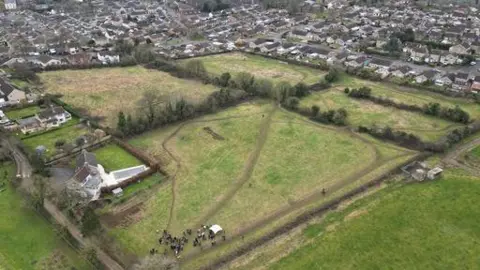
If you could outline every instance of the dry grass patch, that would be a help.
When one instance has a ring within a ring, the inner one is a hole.
[[[203,99],[215,90],[215,87],[211,85],[205,85],[193,80],[185,80],[174,77],[164,72],[146,69],[139,66],[134,67],[116,68],[108,68],[84,70],[67,70],[41,73],[40,77],[46,88],[47,93],[63,95],[62,100],[67,103],[75,107],[83,109],[89,114],[93,116],[102,118],[101,122],[114,128],[116,122],[116,118],[119,111],[134,114],[138,113],[140,106],[139,102],[142,97],[144,92],[152,90],[158,93],[164,101],[168,101],[182,97],[194,102],[199,101]]]

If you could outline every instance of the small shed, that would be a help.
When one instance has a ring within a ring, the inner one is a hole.
[[[429,171],[428,170],[427,177],[428,179],[433,180],[437,178],[442,174],[443,170],[443,169],[439,167],[436,167],[434,168]]]
[[[214,225],[213,225],[209,228],[210,234],[216,235],[217,234],[222,231],[224,230],[218,225],[216,224]]]
[[[117,188],[113,190],[112,189],[112,194],[116,197],[121,197],[123,194],[123,189],[119,187]]]

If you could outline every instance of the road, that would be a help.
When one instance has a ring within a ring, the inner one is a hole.
[[[52,202],[45,198],[44,207],[55,220],[59,224],[66,227],[74,238],[79,242],[82,247],[91,247],[95,249],[97,253],[97,256],[100,261],[107,269],[114,270],[124,270],[124,268],[114,260],[99,247],[87,238],[83,237],[79,229],[72,223],[68,219]],[[31,177],[33,172],[33,168],[23,153],[7,138],[1,138],[0,143],[11,152],[17,167],[17,173],[22,179],[22,188],[30,192],[32,191],[33,183]]]

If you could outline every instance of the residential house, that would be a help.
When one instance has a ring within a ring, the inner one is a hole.
[[[399,78],[404,78],[410,75],[413,70],[410,66],[406,65],[396,68],[392,73],[391,71],[392,76]]]
[[[430,54],[425,60],[425,62],[432,64],[435,64],[440,63],[440,59],[443,54],[444,56],[446,51],[445,51],[433,49],[430,53]]]
[[[282,55],[286,54],[290,52],[296,48],[296,45],[294,43],[290,43],[286,42],[287,43],[284,43],[280,46],[277,49],[277,54]]]
[[[264,53],[268,53],[274,51],[280,46],[280,42],[277,41],[277,42],[268,43],[263,46],[260,50],[260,51]]]
[[[368,59],[366,57],[362,56],[358,57],[354,59],[345,61],[345,65],[346,67],[355,68],[360,68],[364,66]]]
[[[421,74],[415,77],[415,82],[419,84],[425,83],[430,81],[431,82],[432,82],[437,78],[439,73],[437,71],[433,70],[429,70],[425,71]]]
[[[452,89],[455,91],[464,91],[468,89],[468,80],[469,74],[460,72],[455,75],[455,79],[452,85]]]
[[[413,61],[418,62],[424,62],[425,58],[428,57],[428,49],[425,47],[416,47],[418,48],[413,48],[411,52],[411,57]]]
[[[35,65],[39,66],[43,68],[50,66],[58,65],[62,65],[62,61],[60,60],[47,55],[42,55],[37,57],[29,59],[29,62]]]
[[[0,77],[0,107],[4,105],[11,104],[15,104],[20,102],[26,99],[26,97],[25,92],[15,88],[5,80],[4,79]]]
[[[103,64],[108,64],[119,63],[120,61],[120,56],[117,54],[110,52],[107,51],[97,52],[97,59]]]
[[[5,0],[4,5],[6,10],[14,10],[18,7],[17,6],[16,0]]]
[[[476,76],[473,81],[470,88],[470,91],[477,93],[479,93],[480,91],[480,76]]]
[[[136,166],[113,171],[107,173],[102,165],[97,160],[94,154],[82,149],[82,152],[77,156],[75,164],[76,164],[75,172],[72,178],[67,182],[66,191],[71,194],[84,198],[86,202],[97,200],[100,196],[102,187],[117,187],[127,180],[144,172],[149,169],[144,165]]]
[[[438,86],[446,86],[450,87],[453,83],[455,79],[455,74],[451,73],[447,74],[446,74],[435,79],[434,83]]]
[[[22,119],[17,120],[18,124],[19,122],[20,129],[24,134],[28,133],[35,132],[42,130],[46,130],[57,127],[71,120],[72,118],[70,114],[61,107],[57,106],[52,106],[38,113],[34,116]]]
[[[441,55],[440,59],[440,63],[443,65],[454,65],[459,63],[459,60],[461,64],[461,59],[460,59],[455,55],[451,53],[449,53],[445,55]]]
[[[252,49],[254,49],[262,47],[265,43],[269,42],[269,40],[262,38],[258,38],[254,41],[252,41],[249,43],[249,47]]]
[[[295,29],[289,33],[289,37],[294,38],[300,39],[306,41],[310,40],[312,41],[317,40],[317,36],[312,33],[307,31]]]
[[[373,58],[368,62],[367,66],[370,68],[378,69],[389,70],[389,69],[392,64],[392,62],[391,61],[377,58]]]
[[[466,43],[461,43],[463,44],[458,44],[450,47],[449,50],[450,53],[457,55],[469,55],[471,51],[471,46]]]
[[[59,106],[52,106],[38,113],[37,116],[38,119],[41,123],[43,125],[48,129],[48,128],[57,127],[65,123],[70,120],[71,120],[71,114]]]

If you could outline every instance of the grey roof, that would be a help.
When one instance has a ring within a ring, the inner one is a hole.
[[[391,66],[392,64],[392,62],[391,61],[377,58],[373,58],[370,63],[371,63],[382,66]]]
[[[0,97],[8,96],[14,89],[13,87],[2,78],[0,78]]]
[[[63,108],[64,107],[56,106],[55,107],[51,107],[42,111],[38,113],[39,118],[43,119],[47,119],[56,115],[62,114],[66,112],[65,111]]]
[[[145,171],[145,166],[139,166],[131,168],[117,171],[110,172],[116,180],[127,179]]]
[[[79,168],[83,167],[85,164],[86,163],[92,166],[96,167],[98,164],[98,163],[94,154],[89,152],[84,149],[77,157],[76,160],[76,167]]]

